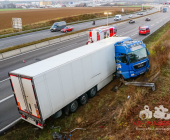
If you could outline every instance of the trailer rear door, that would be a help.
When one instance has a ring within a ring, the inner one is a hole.
[[[34,91],[31,79],[30,78],[18,77],[14,75],[10,75],[11,79],[11,81],[15,95],[16,100],[18,105],[18,107],[20,110],[25,112],[29,114],[38,118],[40,118],[38,109],[36,100]]]

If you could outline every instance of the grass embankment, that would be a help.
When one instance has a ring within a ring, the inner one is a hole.
[[[51,39],[56,39],[62,37],[70,35],[77,33],[84,32],[82,31],[87,31],[87,30],[92,28],[89,28],[85,29],[77,31],[72,32],[57,36],[47,38],[31,42],[24,44],[18,45],[11,47],[10,47],[3,49],[0,50],[0,53],[2,53],[14,50],[25,47],[31,45],[32,45],[46,41],[53,40]],[[130,19],[126,19],[128,20],[117,21],[119,22],[110,23],[107,25],[117,24],[115,23],[127,21]],[[134,19],[139,18],[144,16],[140,16],[141,17],[131,18]],[[97,27],[103,26],[101,25],[99,26],[94,26]],[[147,16],[150,15],[152,14],[148,14]],[[145,16],[147,15],[143,15]],[[105,25],[106,27],[106,24]]]
[[[106,15],[104,15],[104,12],[107,11],[112,12],[112,15],[109,16],[111,16],[122,13],[121,12],[121,8],[117,7],[112,8],[112,7],[104,7],[99,8],[58,8],[52,9],[28,10],[30,11],[25,10],[24,12],[19,12],[19,11],[15,13],[15,12],[10,13],[8,12],[2,13],[0,16],[0,21],[2,18],[2,22],[0,24],[0,35],[12,33],[13,31],[11,27],[11,21],[12,17],[17,17],[22,18],[23,25],[23,29],[21,30],[25,31],[33,29],[42,28],[52,26],[52,25],[54,22],[63,21],[63,20],[67,22],[66,23],[74,22],[91,19],[98,18],[106,17]],[[128,8],[127,11],[129,13],[138,11],[141,8]],[[10,28],[11,29],[6,29],[6,28]]]

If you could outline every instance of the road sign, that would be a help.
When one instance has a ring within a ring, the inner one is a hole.
[[[21,29],[22,31],[22,19],[20,18],[12,18],[12,25],[14,29]]]
[[[122,7],[122,12],[124,12],[124,9]]]

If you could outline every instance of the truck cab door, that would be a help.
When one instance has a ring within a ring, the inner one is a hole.
[[[127,56],[125,55],[120,55],[116,57],[117,72],[117,74],[122,75],[125,79],[129,78],[129,69],[130,71],[129,66],[129,61]]]

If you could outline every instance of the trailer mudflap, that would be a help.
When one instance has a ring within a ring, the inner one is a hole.
[[[21,116],[22,119],[40,128],[43,129],[43,125],[39,124],[36,124],[36,123],[33,119],[29,117],[26,119],[22,117]]]

